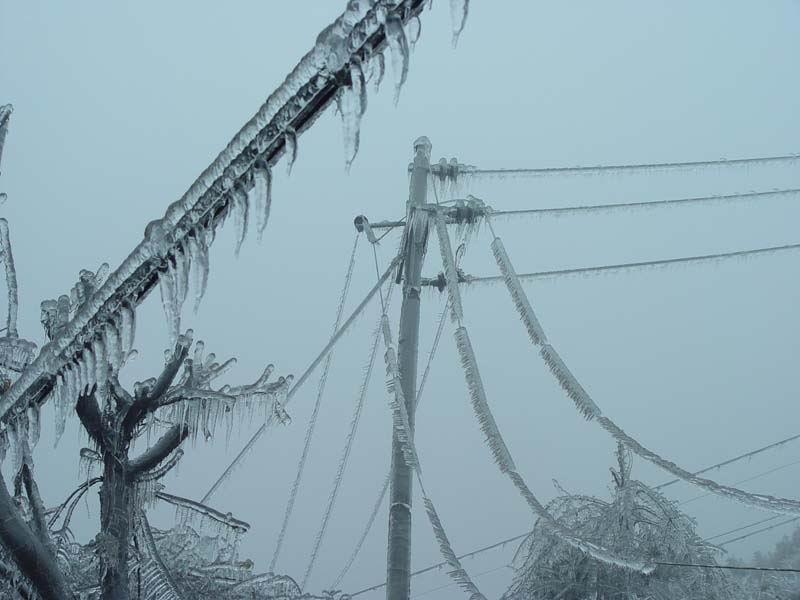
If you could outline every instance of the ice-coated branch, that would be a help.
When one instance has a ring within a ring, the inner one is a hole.
[[[168,391],[187,356],[192,340],[192,333],[189,329],[186,334],[179,337],[172,355],[167,361],[163,370],[152,386],[142,388],[133,401],[123,420],[123,426],[126,432],[132,432],[143,416],[147,413],[158,408],[161,399]]]
[[[247,532],[251,528],[249,524],[233,517],[229,514],[225,514],[202,503],[178,496],[159,491],[160,492],[156,492],[156,497],[181,509],[185,509],[193,512],[203,517],[208,518],[234,530],[243,533]]]
[[[28,463],[24,462],[21,469],[21,478],[30,504],[32,516],[32,523],[41,542],[47,547],[51,554],[55,555],[55,549],[50,538],[46,519],[45,510],[38,487],[33,477],[31,469]]]
[[[66,600],[74,598],[58,566],[56,559],[24,521],[7,490],[4,480],[0,472],[0,542],[12,557],[20,571],[27,577],[43,600]]]
[[[98,448],[105,448],[107,437],[98,403],[95,394],[97,386],[95,385],[90,389],[87,387],[81,392],[76,403],[75,408],[77,414],[84,428],[87,432],[91,440],[96,444]]]
[[[8,291],[7,331],[6,335],[9,337],[17,337],[18,290],[16,273],[11,246],[9,228],[7,220],[0,217],[0,248],[5,268],[6,280]]]
[[[131,480],[134,480],[144,473],[153,469],[169,457],[172,452],[176,450],[189,434],[189,429],[187,425],[183,424],[176,424],[169,429],[157,442],[137,458],[131,460],[128,465],[128,475]]]
[[[139,511],[138,518],[140,529],[143,533],[146,548],[150,558],[157,566],[157,568],[166,585],[177,600],[186,600],[186,598],[182,593],[160,555],[149,524],[144,511]]]

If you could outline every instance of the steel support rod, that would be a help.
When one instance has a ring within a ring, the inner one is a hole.
[[[428,229],[425,221],[414,219],[414,212],[426,204],[427,182],[430,165],[431,143],[425,136],[415,141],[405,232],[403,270],[403,300],[401,310],[398,349],[400,377],[412,434],[414,430],[414,416],[416,390],[420,311],[421,272],[426,250]],[[387,566],[387,600],[410,600],[411,561],[411,535],[412,469],[405,463],[401,443],[393,430]]]

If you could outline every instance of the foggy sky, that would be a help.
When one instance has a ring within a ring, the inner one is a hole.
[[[330,109],[299,141],[298,159],[289,178],[282,163],[276,166],[272,217],[262,244],[252,234],[235,260],[232,225],[223,230],[212,248],[210,285],[197,317],[184,310],[184,323],[219,356],[240,359],[228,381],[249,382],[270,361],[278,374],[301,373],[329,337],[359,213],[374,221],[399,218],[404,212],[412,140],[423,134],[432,139],[434,158],[457,156],[463,163],[491,167],[708,160],[800,152],[799,86],[800,6],[797,1],[537,2],[475,0],[457,50],[451,48],[447,3],[440,0],[422,18],[422,32],[398,106],[393,106],[391,68],[377,96],[371,88],[358,159],[345,173],[340,120]],[[43,345],[38,303],[69,291],[80,269],[119,263],[141,238],[145,226],[185,191],[342,9],[344,2],[0,2],[0,102],[15,105],[4,154],[0,187],[10,198],[0,211],[10,224],[21,294],[20,335]],[[749,260],[525,284],[549,338],[605,411],[649,447],[693,470],[797,433],[798,255],[788,253]],[[464,310],[492,407],[522,474],[543,501],[555,497],[554,478],[569,491],[607,496],[614,445],[603,431],[579,417],[530,346],[503,286],[465,289]],[[797,199],[560,218],[498,220],[495,226],[519,272],[691,255],[799,242]],[[523,532],[533,524],[528,507],[493,465],[474,418],[448,326],[417,416],[417,441],[427,483],[457,553]],[[468,191],[498,209],[646,200],[800,187],[797,165],[670,174],[476,182]],[[317,433],[279,569],[301,579],[333,478],[379,311],[375,302],[336,351]],[[211,504],[254,525],[241,550],[263,570],[269,565],[317,386],[314,376],[290,406],[293,424],[270,431]],[[315,592],[330,585],[354,546],[388,468],[391,426],[379,357],[345,482],[310,587]],[[48,411],[36,456],[38,480],[47,505],[57,504],[79,483],[78,449],[86,443],[73,417],[56,452],[52,450],[52,414]],[[200,498],[259,423],[249,423],[211,445],[199,441],[167,483],[171,493]],[[123,372],[125,383],[155,375],[169,341],[156,292],[140,307],[136,344],[141,357]],[[763,518],[761,513],[711,496],[685,505],[706,536]],[[351,592],[382,581],[385,576],[386,507],[343,587]],[[730,484],[800,459],[798,443],[711,475]],[[758,492],[798,498],[798,466],[790,466],[740,486]],[[414,569],[441,560],[419,501],[414,512]],[[347,312],[376,281],[371,251],[361,239]],[[471,238],[464,265],[471,274],[496,274],[486,230]],[[421,372],[445,298],[433,291],[423,293]],[[472,575],[509,563],[514,546],[463,563]],[[787,527],[728,547],[740,558],[771,547]],[[97,533],[98,502],[93,492],[75,532],[83,541]],[[474,578],[486,594],[497,597],[512,573],[502,569]],[[449,583],[442,570],[413,580],[413,594]],[[672,478],[637,460],[633,475],[653,485]],[[683,484],[667,487],[670,497],[683,501],[702,493]],[[397,234],[381,243],[380,259],[385,266],[396,251]],[[439,273],[438,250],[431,246],[424,274]],[[173,512],[160,509],[154,524],[168,527]],[[453,586],[427,597],[461,598]]]

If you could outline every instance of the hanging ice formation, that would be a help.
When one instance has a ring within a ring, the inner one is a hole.
[[[436,228],[439,245],[447,287],[450,291],[450,297],[449,304],[451,311],[451,317],[454,322],[460,322],[463,318],[463,311],[460,294],[458,286],[458,274],[447,228],[442,211],[436,211]]]
[[[385,61],[384,54],[378,51],[371,60],[371,72],[370,79],[373,83],[376,93],[379,89],[385,73]]]
[[[287,128],[284,133],[285,152],[287,157],[287,175],[291,175],[292,169],[297,157],[297,135],[293,128]]]
[[[640,457],[652,463],[678,478],[714,494],[734,500],[743,504],[771,512],[800,515],[800,501],[767,495],[750,493],[733,487],[722,485],[712,480],[695,475],[648,449],[626,433],[613,421],[605,415],[561,358],[553,346],[549,344],[500,239],[495,236],[491,247],[515,307],[527,331],[533,345],[539,347],[542,358],[568,397],[572,399],[580,413],[588,420],[596,421],[618,441],[622,443]]]
[[[407,37],[412,49],[413,50],[420,37],[421,33],[421,22],[419,18],[415,16],[411,18],[408,22],[407,29]]]
[[[396,14],[388,14],[385,19],[384,28],[388,45],[394,79],[394,103],[398,104],[400,92],[406,80],[408,71],[409,61],[409,48],[403,25],[401,20]]]
[[[346,170],[349,169],[358,152],[361,120],[366,110],[367,102],[367,93],[364,73],[361,62],[357,57],[350,62],[350,86],[342,87],[337,97],[338,107],[342,120]]]
[[[450,0],[450,9],[452,29],[453,34],[452,41],[453,47],[456,47],[460,35],[466,23],[469,7],[469,0]]]

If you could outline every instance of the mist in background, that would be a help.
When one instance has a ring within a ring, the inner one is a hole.
[[[389,71],[377,96],[371,88],[359,156],[346,174],[340,120],[331,109],[299,141],[298,159],[289,178],[282,162],[275,169],[272,216],[261,245],[252,233],[236,260],[232,225],[222,231],[212,249],[209,289],[197,315],[184,310],[184,323],[220,357],[239,357],[228,382],[251,382],[269,361],[279,374],[300,374],[328,340],[354,236],[353,218],[396,219],[404,214],[413,139],[424,134],[432,140],[434,161],[443,156],[481,167],[556,166],[710,160],[800,152],[799,84],[800,6],[797,1],[749,2],[474,2],[457,50],[451,48],[448,4],[440,0],[422,15],[422,35],[412,54],[408,81],[395,108]],[[69,291],[81,268],[115,267],[141,239],[145,226],[184,192],[345,6],[342,2],[0,2],[0,102],[15,105],[4,153],[0,188],[9,198],[0,211],[10,224],[20,288],[20,335],[44,345],[38,303]],[[798,253],[717,264],[539,281],[525,285],[551,341],[604,410],[648,446],[691,471],[798,433],[797,363],[800,347]],[[523,476],[544,501],[558,495],[553,479],[570,492],[607,497],[614,444],[605,432],[580,417],[531,348],[503,285],[466,287],[463,306],[492,408]],[[519,272],[676,257],[799,242],[800,207],[795,198],[573,217],[496,220],[495,226]],[[533,515],[492,462],[474,418],[448,325],[418,411],[416,438],[428,486],[456,552],[464,552],[531,529]],[[498,210],[648,200],[800,187],[797,164],[782,167],[726,168],[666,174],[480,181],[465,189]],[[380,311],[375,302],[336,351],[311,455],[278,570],[301,579],[331,486]],[[253,524],[241,550],[264,571],[272,555],[316,390],[317,373],[289,406],[292,424],[271,429],[210,504]],[[392,426],[379,358],[353,453],[309,590],[318,591],[332,584],[357,541],[388,470]],[[74,416],[54,451],[52,411],[44,410],[42,439],[36,451],[37,479],[47,505],[56,505],[79,483],[78,450],[87,443]],[[168,491],[199,500],[260,423],[254,420],[207,444],[198,440],[166,482]],[[710,475],[728,485],[776,469],[739,486],[758,492],[797,498],[800,446],[797,442]],[[666,488],[709,536],[763,518],[764,514],[680,484]],[[157,375],[169,342],[157,292],[138,309],[137,360],[123,370],[123,384]],[[342,587],[350,593],[385,580],[386,506]],[[514,545],[464,561],[484,593],[497,597],[510,582]],[[442,560],[419,501],[414,507],[414,569]],[[496,275],[488,230],[471,237],[463,266],[472,275]],[[372,251],[361,239],[347,313],[376,281]],[[423,293],[421,372],[445,299],[434,290]],[[788,526],[730,545],[730,553],[746,559],[792,530]],[[95,535],[100,511],[93,491],[75,526],[79,540]],[[443,569],[414,579],[412,596],[450,583]],[[654,485],[672,478],[637,460],[632,475]],[[378,253],[384,269],[397,250],[399,231],[384,238]],[[154,526],[169,527],[175,514],[166,508],[155,510]],[[424,276],[439,273],[438,251],[431,245]],[[437,599],[461,598],[453,586],[430,593]]]

